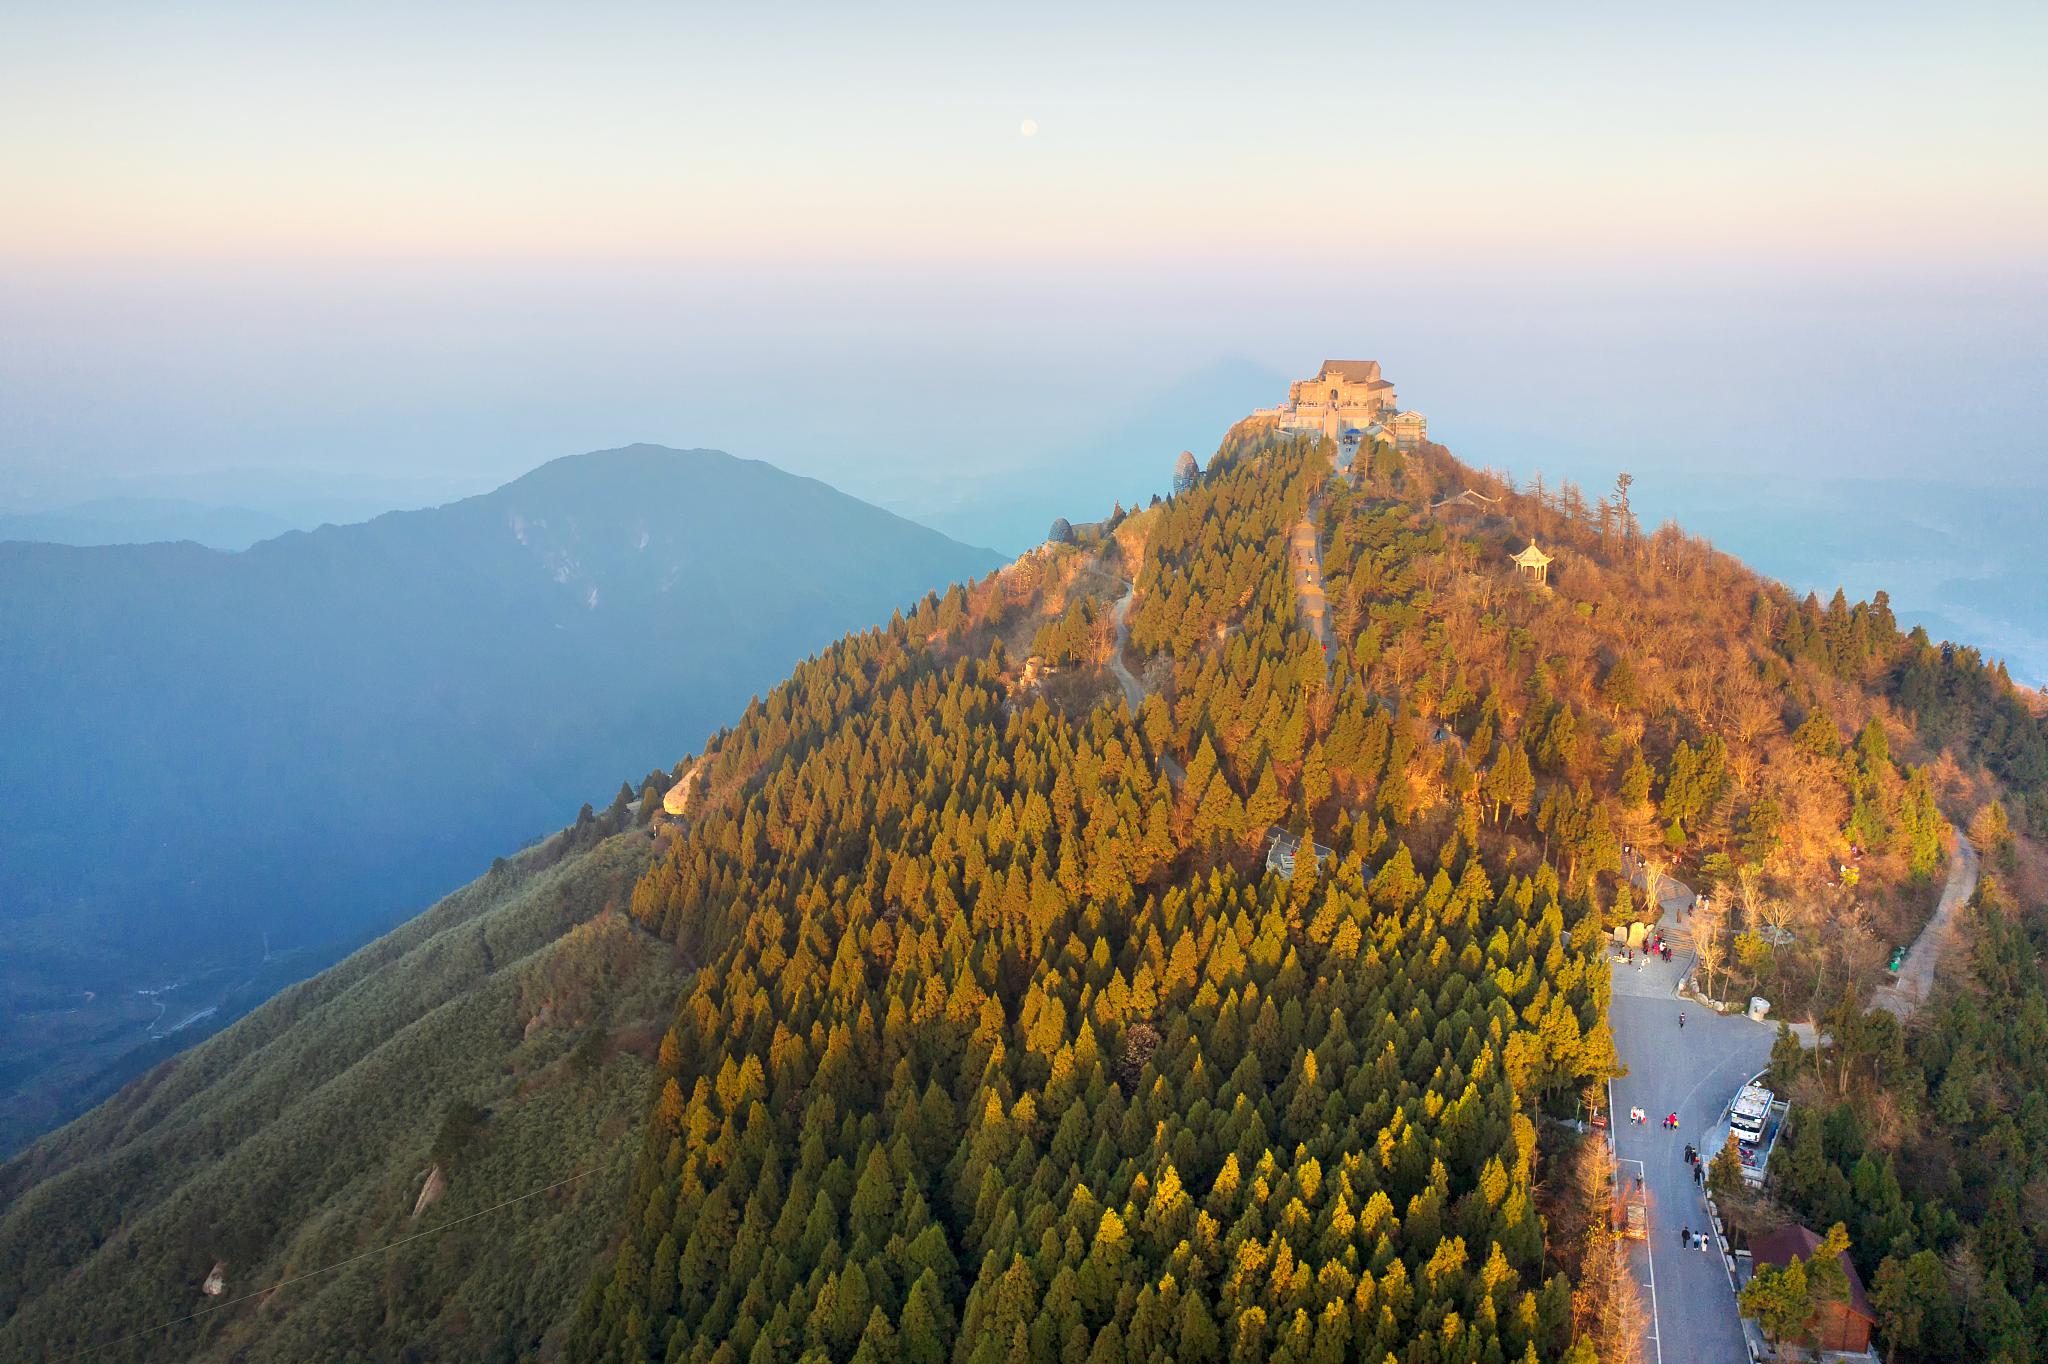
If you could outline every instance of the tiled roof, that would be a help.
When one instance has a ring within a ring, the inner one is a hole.
[[[1385,387],[1392,386],[1381,379],[1379,362],[1370,360],[1325,360],[1316,378],[1321,379],[1334,375],[1354,383],[1372,384]]]
[[[1805,1226],[1794,1224],[1752,1239],[1750,1248],[1753,1264],[1782,1267],[1795,1258],[1809,1260],[1822,1239]],[[1848,1254],[1844,1252],[1839,1259],[1847,1276],[1851,1307],[1858,1314],[1874,1322],[1875,1314],[1858,1274]]]

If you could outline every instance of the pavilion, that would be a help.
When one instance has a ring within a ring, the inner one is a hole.
[[[1547,569],[1553,558],[1540,550],[1533,540],[1526,548],[1510,557],[1518,572],[1532,582],[1541,585],[1547,584]]]

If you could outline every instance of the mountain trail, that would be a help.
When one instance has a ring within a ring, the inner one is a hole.
[[[1953,850],[1947,880],[1933,915],[1908,950],[1895,979],[1878,991],[1873,1003],[1905,1022],[1930,995],[1939,960],[1954,937],[1954,920],[1957,909],[1968,902],[1975,891],[1979,873],[1979,855],[1960,830],[1952,828]]]
[[[1110,667],[1123,691],[1126,702],[1133,716],[1138,714],[1147,693],[1146,688],[1128,668],[1125,659],[1129,636],[1127,616],[1135,597],[1135,583],[1126,580],[1124,593],[1113,606],[1112,616],[1115,626],[1115,635],[1110,660]],[[1161,769],[1175,786],[1184,784],[1186,777],[1185,768],[1169,754],[1161,754],[1160,760]]]

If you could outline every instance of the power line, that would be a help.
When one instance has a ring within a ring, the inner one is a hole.
[[[420,1231],[340,1261],[296,1275],[228,1301],[215,1304],[178,1318],[56,1358],[50,1364],[61,1364],[123,1345],[338,1269],[353,1263],[385,1253],[408,1243],[433,1235],[512,1205],[563,1187],[596,1172],[598,1167],[591,1167],[544,1187],[532,1190],[483,1209]]]

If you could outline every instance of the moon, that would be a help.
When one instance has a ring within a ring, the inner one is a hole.
[[[1019,130],[1021,136],[1027,138],[1035,136],[1038,130],[1038,125],[1035,119],[1027,118],[1020,123]]]

